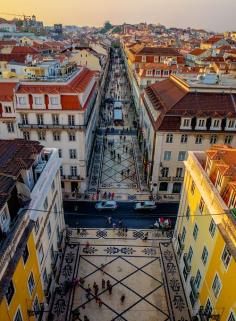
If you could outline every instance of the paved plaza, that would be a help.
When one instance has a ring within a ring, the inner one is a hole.
[[[70,239],[66,247],[58,284],[64,284],[65,280],[74,284],[66,293],[56,293],[52,312],[56,321],[83,320],[85,316],[91,321],[111,321],[115,320],[134,321],[152,321],[156,320],[165,321],[169,320],[184,321],[190,320],[189,311],[187,306],[171,241],[172,235],[148,230],[129,230],[126,236],[110,229],[91,229],[87,230],[80,230],[80,234],[75,230],[70,230]],[[93,287],[94,281],[99,286],[97,298],[101,299],[101,306],[97,303]],[[102,289],[102,279],[111,283],[112,290],[110,295],[106,286]],[[75,284],[71,281],[83,277],[84,284]],[[90,297],[86,297],[86,290],[90,286],[92,290]],[[148,241],[142,240],[146,232],[148,232]],[[124,294],[125,301],[121,304],[121,298]],[[77,311],[77,318],[75,315],[72,311]]]

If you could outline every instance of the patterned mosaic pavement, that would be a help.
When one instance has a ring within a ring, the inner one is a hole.
[[[70,230],[70,242],[66,248],[62,267],[59,282],[63,284],[65,280],[70,281],[80,277],[84,278],[84,284],[74,284],[66,294],[56,294],[52,311],[58,321],[73,320],[73,311],[80,311],[74,319],[83,321],[85,316],[91,321],[111,321],[115,320],[134,321],[138,320],[143,321],[169,320],[188,321],[190,317],[172,245],[171,241],[171,235],[163,235],[159,232],[155,233],[148,230],[148,241],[142,240],[147,230],[129,230],[126,236],[110,229],[93,229],[89,230],[79,230],[80,234],[75,230]],[[102,279],[111,283],[113,294],[109,294],[108,288],[102,288]],[[98,297],[102,303],[99,307],[93,288],[94,281],[98,286]],[[92,290],[89,299],[86,295],[86,289],[90,286]],[[126,296],[124,302],[120,300],[122,295]]]

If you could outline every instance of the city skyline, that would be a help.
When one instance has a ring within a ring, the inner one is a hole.
[[[19,14],[31,15],[35,14],[39,20],[41,20],[47,25],[51,25],[55,23],[61,23],[65,25],[87,25],[102,26],[105,20],[109,20],[114,24],[146,22],[149,23],[160,23],[168,26],[185,28],[190,27],[215,31],[223,31],[236,29],[234,13],[236,10],[236,2],[233,0],[227,0],[223,3],[219,0],[210,0],[207,2],[199,0],[196,4],[194,0],[182,0],[182,4],[174,0],[169,0],[168,5],[162,1],[156,0],[148,0],[144,2],[131,0],[128,3],[124,0],[111,4],[106,0],[96,0],[97,4],[94,6],[93,0],[88,1],[85,6],[81,0],[69,0],[70,5],[60,4],[54,0],[47,2],[43,0],[36,4],[28,0],[23,2],[14,0],[4,1],[0,9],[1,15],[8,19],[12,17],[8,15],[2,15],[2,13]],[[194,15],[191,14],[193,11]]]

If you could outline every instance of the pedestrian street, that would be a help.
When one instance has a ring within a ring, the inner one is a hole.
[[[105,321],[121,320],[128,321],[145,321],[190,320],[190,318],[179,272],[171,241],[171,235],[161,233],[150,230],[130,230],[126,233],[111,229],[86,229],[79,230],[73,229],[69,231],[69,239],[66,247],[59,280],[59,285],[71,284],[65,293],[56,293],[52,310],[56,321],[76,320]],[[148,235],[146,242],[144,236]]]

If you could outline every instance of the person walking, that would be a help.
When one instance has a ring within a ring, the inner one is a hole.
[[[86,294],[87,300],[90,300],[91,294],[91,289],[89,284],[88,287],[86,290]]]
[[[107,286],[108,291],[109,289],[109,288],[111,285],[110,280],[107,280],[106,284]]]
[[[125,299],[125,295],[122,295],[120,299],[122,305],[124,303]]]
[[[116,225],[114,221],[113,226],[113,231],[117,230],[116,229]]]
[[[89,319],[85,314],[84,319],[84,321],[89,321]]]
[[[112,217],[109,216],[107,220],[107,221],[109,225],[112,224]]]
[[[113,294],[112,293],[112,285],[110,284],[108,288],[109,295]]]
[[[96,302],[98,303],[99,307],[100,308],[101,308],[103,303],[101,299],[99,298],[98,297]]]
[[[126,146],[125,148],[126,154],[128,151],[128,146]]]
[[[125,228],[125,237],[127,237],[128,232],[128,228],[126,226]]]
[[[106,285],[106,283],[104,279],[102,279],[102,289],[105,289]]]

